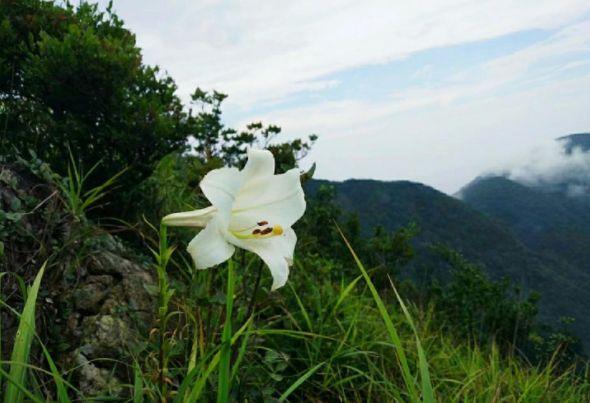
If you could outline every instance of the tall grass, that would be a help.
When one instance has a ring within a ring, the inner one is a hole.
[[[128,399],[135,401],[168,401],[178,403],[219,400],[245,400],[377,402],[434,401],[580,402],[590,400],[590,385],[587,372],[581,374],[572,369],[557,373],[553,366],[532,367],[513,356],[503,356],[495,346],[478,346],[452,338],[435,327],[431,318],[437,311],[423,311],[405,302],[393,285],[389,293],[376,289],[370,273],[351,248],[351,254],[361,275],[348,281],[337,274],[341,269],[314,257],[305,257],[297,261],[288,285],[278,292],[268,292],[269,275],[263,274],[260,289],[254,288],[258,260],[249,254],[233,263],[231,287],[225,294],[217,294],[226,284],[228,271],[222,269],[194,272],[181,253],[172,254],[164,230],[159,233],[154,249],[160,282],[159,319],[156,337],[148,348],[130,360],[134,376],[128,388]],[[6,386],[4,402],[57,400],[65,403],[72,397],[84,401],[93,398],[82,395],[62,377],[49,354],[45,355],[49,370],[38,368],[28,353],[34,343],[34,313],[35,301],[43,273],[42,269],[28,292],[10,362],[10,370],[0,372],[0,377]],[[36,381],[38,374],[47,375],[53,384],[51,395],[44,394],[48,387]],[[249,309],[256,291],[254,310]]]
[[[361,272],[375,302],[385,325],[391,341],[395,347],[396,356],[397,356],[409,399],[414,402],[420,401],[422,396],[424,402],[434,402],[434,397],[426,357],[421,345],[419,336],[410,314],[399,296],[392,282],[392,287],[394,290],[402,308],[405,316],[413,331],[416,342],[416,346],[419,356],[419,365],[422,382],[421,387],[421,396],[418,395],[415,384],[414,378],[410,370],[405,352],[396,328],[393,323],[385,305],[366,270],[348,240],[338,226],[338,228],[343,240],[351,253],[357,266]]]
[[[84,217],[86,212],[106,196],[117,180],[126,170],[122,170],[101,184],[86,190],[88,180],[95,170],[100,166],[101,162],[99,161],[86,172],[75,162],[72,152],[68,149],[70,159],[67,176],[63,180],[57,180],[56,183],[65,199],[69,212],[78,219]]]
[[[18,329],[15,336],[10,362],[10,370],[6,377],[8,381],[4,397],[4,403],[19,403],[23,401],[25,394],[28,394],[26,385],[27,369],[31,347],[35,331],[35,306],[38,292],[45,268],[44,264],[39,271],[31,287],[28,292],[20,319]]]
[[[7,374],[2,368],[4,361],[0,367],[0,380],[5,380],[0,385],[5,384],[4,397],[4,403],[18,403],[23,402],[25,397],[32,401],[40,402],[44,400],[42,396],[30,391],[30,383],[27,379],[28,374],[31,369],[36,369],[29,362],[33,341],[37,336],[35,332],[35,317],[37,297],[45,269],[47,263],[44,263],[31,286],[25,293],[25,302],[21,315],[8,306],[6,307],[19,317],[19,324],[15,336],[10,361],[7,363],[11,366]],[[66,387],[66,384],[52,358],[43,343],[39,341],[50,370],[50,374],[54,383],[59,402],[70,402]],[[0,280],[7,273],[1,273]],[[5,305],[4,301],[0,301],[1,305]]]

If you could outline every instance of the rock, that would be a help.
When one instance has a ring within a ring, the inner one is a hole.
[[[146,291],[156,283],[148,265],[139,264],[140,260],[115,237],[89,222],[73,218],[68,212],[67,206],[54,185],[46,180],[51,176],[40,167],[5,165],[0,164],[0,240],[4,251],[0,258],[0,271],[11,271],[28,282],[33,279],[42,263],[49,258],[50,263],[42,283],[37,306],[37,332],[48,347],[53,357],[64,370],[76,368],[70,380],[82,393],[81,399],[102,396],[119,396],[126,390],[120,385],[132,383],[132,370],[120,364],[129,361],[128,352],[142,343],[155,317],[155,299]],[[1,313],[2,359],[8,361],[17,324],[14,316],[4,309]],[[7,295],[7,303],[18,310],[22,310],[22,300],[16,276],[6,276],[2,281],[2,298]],[[33,354],[33,360],[41,354]]]
[[[70,347],[63,352],[61,361],[65,363],[78,363],[85,360],[92,362],[91,368],[81,368],[75,372],[79,385],[85,389],[85,397],[96,396],[108,392],[111,397],[116,390],[113,386],[118,381],[130,382],[129,376],[131,371],[120,364],[115,365],[112,360],[124,361],[130,351],[142,342],[154,317],[154,300],[146,290],[145,285],[154,284],[154,279],[145,268],[119,255],[112,239],[102,243],[102,248],[111,243],[109,249],[100,249],[91,254],[85,262],[84,274],[79,275],[76,286],[57,299],[62,307],[72,306],[72,310],[67,319],[64,329],[64,336]]]
[[[76,363],[79,368],[78,372],[79,380],[79,389],[84,396],[120,396],[123,390],[121,381],[108,370],[103,368],[98,367],[87,359],[81,352],[76,355]]]
[[[77,311],[82,311],[90,313],[98,313],[97,309],[99,309],[102,303],[108,295],[112,286],[114,281],[113,277],[106,275],[99,275],[95,276],[89,276],[87,279],[87,283],[82,286],[77,288],[72,294],[73,303]]]

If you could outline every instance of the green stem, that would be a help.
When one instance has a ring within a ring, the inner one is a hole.
[[[167,226],[161,223],[160,228],[158,265],[157,270],[158,274],[159,292],[159,305],[158,309],[159,323],[159,363],[160,369],[158,382],[161,395],[161,402],[164,403],[167,401],[167,384],[165,380],[167,369],[167,362],[165,348],[166,319],[170,295],[166,270],[169,256],[167,241]]]
[[[247,321],[254,312],[254,309],[256,305],[256,299],[258,292],[258,291],[260,284],[263,266],[264,266],[264,262],[261,260],[258,266],[255,283],[248,307],[246,317]]]
[[[229,401],[230,383],[231,340],[232,336],[232,330],[231,325],[233,305],[234,285],[233,261],[230,259],[228,262],[228,277],[226,301],[226,315],[222,338],[222,344],[220,353],[219,376],[217,403],[225,403]]]

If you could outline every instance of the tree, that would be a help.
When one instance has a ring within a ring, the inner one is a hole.
[[[198,87],[191,96],[193,108],[197,108],[197,114],[191,109],[188,119],[191,135],[194,140],[193,151],[206,162],[210,162],[214,158],[220,159],[225,165],[242,167],[246,160],[246,150],[251,147],[270,150],[274,155],[278,171],[283,172],[296,166],[298,161],[307,155],[317,138],[315,134],[309,135],[307,139],[297,138],[291,141],[277,142],[277,138],[282,132],[281,127],[271,124],[266,126],[261,122],[253,122],[247,125],[245,129],[241,131],[225,126],[222,121],[222,111],[221,106],[227,95],[216,91],[208,92]]]
[[[81,166],[88,169],[101,160],[101,165],[91,179],[95,183],[101,183],[124,169],[128,169],[119,181],[122,190],[119,195],[126,194],[140,181],[150,175],[156,163],[164,156],[174,150],[182,150],[186,143],[186,116],[181,102],[175,94],[176,87],[172,79],[160,73],[158,68],[144,65],[133,34],[123,27],[123,23],[109,8],[101,13],[96,6],[84,3],[77,9],[68,4],[62,7],[50,2],[34,0],[8,0],[0,3],[0,155],[16,153],[25,154],[31,149],[61,175],[67,173],[69,147]]]

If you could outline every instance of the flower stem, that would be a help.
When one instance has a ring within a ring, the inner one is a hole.
[[[166,324],[166,320],[168,309],[168,305],[171,295],[167,276],[166,269],[171,252],[168,247],[167,240],[167,228],[165,224],[160,224],[159,249],[157,259],[157,269],[159,290],[158,311],[159,335],[159,367],[158,382],[161,395],[161,402],[164,403],[167,401],[167,384],[165,379],[167,372],[166,342],[165,338]]]
[[[249,320],[250,316],[254,313],[254,309],[256,305],[256,299],[258,292],[258,291],[260,284],[263,266],[264,266],[264,262],[261,260],[258,266],[255,283],[251,297],[249,303],[246,315],[246,321]]]
[[[233,261],[230,259],[228,262],[228,276],[226,302],[226,315],[222,338],[222,344],[220,354],[220,356],[218,390],[217,403],[225,403],[229,401],[230,383],[230,372],[231,346],[232,330],[231,325],[233,305],[234,285]]]

